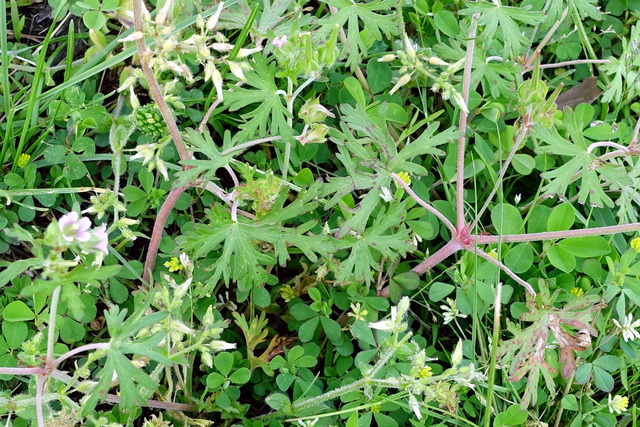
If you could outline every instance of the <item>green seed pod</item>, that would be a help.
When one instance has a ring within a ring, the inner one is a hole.
[[[161,115],[159,110],[155,104],[149,104],[135,109],[134,114],[135,122],[138,129],[145,134],[155,137],[159,137],[167,133],[166,125]]]

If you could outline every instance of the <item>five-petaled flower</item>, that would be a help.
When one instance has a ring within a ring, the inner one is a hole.
[[[91,237],[89,230],[91,226],[91,221],[85,217],[79,217],[77,212],[72,211],[60,218],[58,224],[61,234],[65,241],[71,243],[75,241],[80,242],[87,242]]]

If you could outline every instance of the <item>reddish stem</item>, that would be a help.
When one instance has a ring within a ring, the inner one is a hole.
[[[506,235],[496,236],[475,236],[475,244],[509,243],[516,242],[527,242],[545,240],[552,240],[565,238],[615,234],[640,230],[640,223],[632,223],[620,225],[590,228],[575,230],[571,230],[547,232],[523,234]]]
[[[173,209],[179,198],[186,190],[189,186],[181,186],[171,190],[169,194],[158,212],[154,225],[146,256],[143,275],[143,279],[148,286],[155,264],[156,258],[165,224],[169,215]]]

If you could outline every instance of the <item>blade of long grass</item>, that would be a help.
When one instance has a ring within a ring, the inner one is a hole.
[[[12,134],[12,106],[11,102],[9,78],[9,59],[7,33],[6,31],[0,31],[0,40],[1,78],[1,82],[3,89],[3,105],[4,111],[6,128],[2,145],[0,152],[0,164],[4,163],[5,156],[11,144]],[[6,4],[6,0],[0,0],[0,28],[7,28],[6,15],[7,11]]]
[[[73,19],[69,23],[67,39],[67,49],[65,65],[64,78],[64,82],[68,81],[71,75],[72,69],[72,64],[74,55],[75,33],[75,25]]]
[[[39,107],[40,103],[38,97],[44,84],[44,69],[47,57],[47,53],[55,26],[51,25],[40,47],[41,50],[36,63],[36,67],[30,89],[30,95],[28,100],[26,114],[17,148],[13,157],[12,172],[17,166],[18,160],[23,151],[25,145],[27,141],[31,127],[31,123],[35,123],[39,114]],[[52,21],[57,23],[61,9],[58,9],[58,14],[57,12]]]

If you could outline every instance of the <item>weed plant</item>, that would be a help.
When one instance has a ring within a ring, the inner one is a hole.
[[[6,426],[326,425],[593,426],[636,425],[640,398],[640,161],[640,3],[636,0],[433,1],[427,0],[228,1],[49,0],[51,24],[46,34],[32,34],[31,2],[0,1],[0,166],[0,289],[0,418]]]

